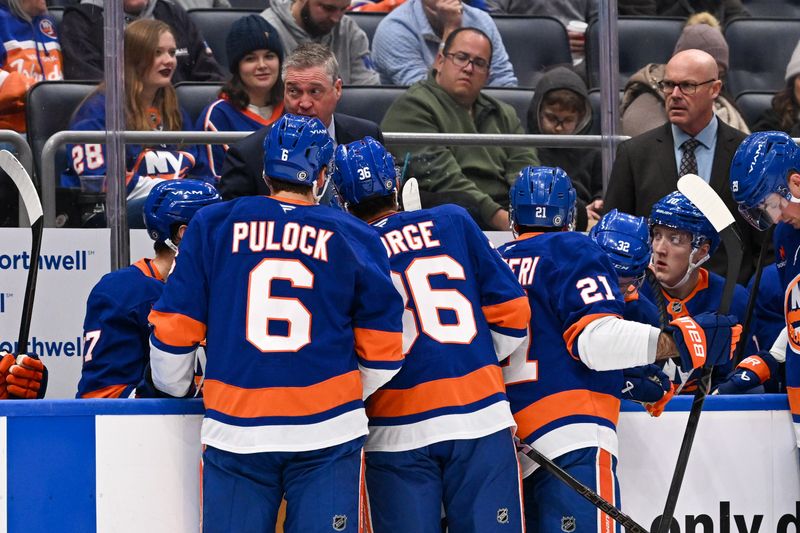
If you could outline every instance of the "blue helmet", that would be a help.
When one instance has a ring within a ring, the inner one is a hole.
[[[713,254],[720,242],[718,233],[706,217],[688,198],[678,191],[674,191],[659,200],[653,205],[649,220],[649,227],[651,232],[654,225],[659,225],[688,232],[692,235],[692,248],[697,250],[705,241],[710,243],[709,255]]]
[[[576,193],[566,172],[559,167],[538,167],[528,166],[521,170],[516,181],[510,191],[510,218],[513,224],[524,226],[539,226],[560,228],[573,225],[575,218]]]
[[[195,179],[177,179],[160,182],[153,187],[145,201],[143,211],[145,226],[152,240],[168,242],[171,236],[171,228],[176,224],[187,224],[198,210],[207,205],[220,202],[221,197],[215,188],[209,184]]]
[[[264,142],[264,174],[271,179],[298,185],[312,186],[323,167],[329,167],[333,152],[333,143],[326,128],[318,118],[286,114],[273,124]]]
[[[599,222],[589,231],[589,236],[600,246],[610,259],[618,277],[637,277],[643,274],[650,261],[651,252],[648,225],[646,219],[623,213],[613,209],[601,218]]]
[[[765,230],[775,222],[758,207],[770,193],[776,193],[788,200],[792,199],[787,184],[787,178],[791,170],[800,169],[800,151],[787,133],[775,131],[752,133],[739,146],[732,161],[730,171],[730,180],[733,197],[739,205],[739,211],[748,222],[759,230]]]
[[[362,140],[358,140],[346,145],[338,145],[335,154],[335,169],[333,175],[333,182],[342,199],[349,204],[357,204],[365,200],[375,197],[386,196],[395,193],[397,186],[397,177],[393,159],[391,155],[378,141],[368,136]]]

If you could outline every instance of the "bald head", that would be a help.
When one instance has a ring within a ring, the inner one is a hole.
[[[718,67],[714,58],[706,52],[695,49],[688,49],[675,54],[666,65],[664,80],[666,87],[673,87],[669,92],[664,92],[666,110],[669,121],[691,136],[696,136],[708,125],[713,117],[714,103],[721,89],[721,83],[718,79]]]

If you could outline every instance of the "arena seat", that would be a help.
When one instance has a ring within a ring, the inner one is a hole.
[[[360,86],[350,85],[343,88],[341,97],[336,108],[338,112],[366,119],[380,124],[386,112],[396,98],[405,92],[408,87],[398,86]]]
[[[527,131],[527,111],[534,93],[533,89],[518,88],[487,87],[482,92],[512,106],[515,110],[522,124],[523,129]]]
[[[54,133],[68,129],[72,115],[86,96],[96,88],[96,82],[64,81],[44,81],[34,85],[28,92],[26,98],[26,117],[28,142],[33,152],[34,166],[35,172],[39,175],[41,171],[41,153],[45,143]],[[56,169],[66,169],[65,147],[61,147],[56,157]]]
[[[730,63],[725,86],[735,96],[745,91],[777,91],[783,87],[785,70],[792,53],[800,38],[800,20],[741,18],[732,21],[725,26],[724,33],[730,49]]]
[[[747,91],[739,94],[736,98],[736,104],[744,119],[748,126],[752,127],[761,115],[771,107],[771,103],[775,93],[770,92]]]
[[[385,13],[361,12],[347,12],[345,16],[352,18],[362,30],[364,30],[369,40],[370,50],[371,48],[374,35],[378,25],[385,15]]]
[[[229,0],[232,8],[253,10],[262,11],[270,7],[270,0]]]
[[[222,85],[215,82],[182,82],[175,85],[179,103],[182,108],[188,113],[192,120],[192,125],[195,125],[201,113],[206,106],[217,99],[218,93]]]
[[[571,58],[567,34],[563,25],[556,18],[543,16],[492,16],[496,24],[514,69],[520,87],[534,87],[543,69],[549,66],[571,62]]]
[[[743,6],[747,9],[751,16],[761,18],[765,17],[776,18],[800,18],[800,0],[743,0]]]
[[[189,17],[197,27],[210,48],[211,48],[218,63],[227,71],[228,67],[228,61],[225,43],[228,32],[232,24],[240,18],[250,14],[259,14],[262,9],[232,9],[212,8],[210,9],[193,9],[188,11]]]
[[[684,24],[684,18],[618,17],[619,83],[621,89],[630,76],[648,63],[666,63],[671,56]],[[586,64],[590,88],[600,87],[599,72],[599,22],[595,20],[589,24],[586,36]]]

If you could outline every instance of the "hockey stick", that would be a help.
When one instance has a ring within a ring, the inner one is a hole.
[[[18,341],[17,354],[25,354],[27,351],[28,337],[30,330],[38,269],[38,263],[43,233],[43,213],[41,203],[34,184],[30,176],[15,156],[5,150],[0,150],[0,168],[5,171],[15,184],[21,197],[31,223],[32,237],[32,244],[28,274],[26,283]],[[27,354],[34,357],[35,355]]]
[[[699,175],[687,174],[678,180],[678,190],[688,198],[706,217],[718,233],[725,246],[728,259],[726,278],[720,303],[718,309],[719,314],[728,314],[737,280],[743,254],[741,246],[741,240],[737,232],[734,218],[716,192]],[[675,469],[663,512],[657,529],[657,533],[665,533],[669,531],[688,462],[703,405],[710,388],[710,383],[713,367],[709,366],[703,368],[687,423]]]
[[[403,184],[402,195],[403,211],[414,211],[422,209],[418,184],[416,178],[410,178]]]
[[[748,338],[750,331],[751,320],[758,292],[763,271],[763,266],[767,248],[772,236],[772,232],[775,226],[771,226],[765,234],[758,259],[754,276],[753,286],[750,293],[744,317],[745,317],[742,327],[741,341],[737,348],[733,359],[734,367],[740,363],[743,358],[742,356],[744,349],[748,342]]]
[[[593,505],[612,518],[619,524],[624,527],[627,533],[647,533],[647,530],[591,489],[582,483],[555,463],[532,447],[530,445],[523,443],[522,451],[529,457],[550,473],[574,490]]]

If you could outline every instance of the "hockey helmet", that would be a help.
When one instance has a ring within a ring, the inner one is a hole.
[[[610,259],[618,277],[638,277],[642,275],[649,264],[651,254],[648,223],[644,217],[638,217],[613,209],[602,217],[589,233],[592,240],[600,246]]]
[[[659,225],[690,233],[692,239],[691,244],[693,250],[697,250],[703,243],[708,242],[710,246],[709,255],[713,254],[720,242],[718,233],[704,215],[688,198],[678,191],[674,191],[659,200],[654,204],[648,222],[651,235],[654,226]]]
[[[333,152],[333,143],[326,128],[318,118],[286,114],[273,124],[264,142],[264,174],[271,179],[289,183],[311,187],[316,181],[322,168],[329,167]]]
[[[196,212],[202,207],[222,201],[221,197],[215,188],[209,184],[195,179],[176,179],[161,182],[155,185],[146,198],[143,209],[144,221],[148,234],[153,240],[166,242],[170,240],[172,227],[176,224],[188,224]]]
[[[516,181],[510,191],[510,217],[512,224],[524,226],[552,227],[560,228],[574,225],[576,213],[576,192],[567,173],[559,167],[540,167],[528,166],[521,170]]]
[[[333,181],[337,191],[344,201],[349,204],[357,204],[367,199],[393,194],[397,188],[397,176],[393,158],[380,142],[368,136],[362,140],[358,140],[346,145],[338,145],[335,154],[335,169],[333,175]]]

